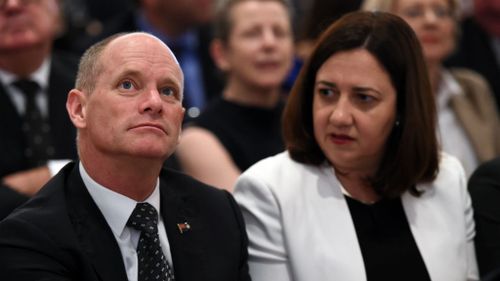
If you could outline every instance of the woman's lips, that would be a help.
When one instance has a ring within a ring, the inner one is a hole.
[[[339,145],[343,145],[348,144],[354,141],[354,138],[351,137],[347,135],[339,134],[330,134],[330,138],[333,143]]]

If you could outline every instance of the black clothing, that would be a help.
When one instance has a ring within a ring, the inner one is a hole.
[[[200,116],[193,123],[194,125],[205,129],[213,133],[226,149],[239,169],[243,171],[261,159],[274,155],[284,150],[284,146],[281,131],[281,116],[284,106],[281,102],[278,105],[271,109],[242,105],[220,98],[211,103]]]
[[[345,195],[355,227],[364,262],[368,281],[389,280],[411,280],[420,281],[431,280],[421,255],[411,232],[400,198],[392,199],[383,199],[371,205],[364,204]]]

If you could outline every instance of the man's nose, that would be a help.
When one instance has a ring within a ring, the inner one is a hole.
[[[159,91],[155,88],[150,88],[152,89],[147,89],[145,93],[144,92],[143,100],[141,106],[141,112],[160,113],[162,112],[163,108],[163,102],[160,95]]]

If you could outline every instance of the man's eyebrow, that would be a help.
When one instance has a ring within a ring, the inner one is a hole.
[[[140,76],[143,74],[140,71],[132,69],[125,69],[119,73],[118,77],[131,76]]]

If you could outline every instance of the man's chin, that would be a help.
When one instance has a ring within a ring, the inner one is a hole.
[[[174,152],[169,150],[164,147],[158,148],[150,147],[146,147],[144,148],[138,149],[132,152],[131,154],[136,157],[144,159],[157,160],[163,162]]]

